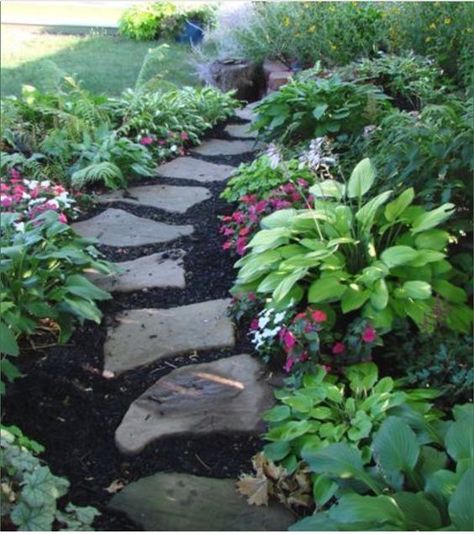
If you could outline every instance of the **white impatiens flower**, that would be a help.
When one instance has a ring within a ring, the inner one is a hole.
[[[19,222],[21,223],[16,223],[13,225],[16,231],[22,233],[24,233],[25,229],[25,223],[23,222]]]
[[[41,187],[49,187],[50,185],[50,181],[48,180],[43,180],[45,181],[41,181],[40,184]]]
[[[37,180],[33,180],[29,181],[28,180],[24,180],[24,182],[30,190],[32,190],[38,187],[39,182]]]

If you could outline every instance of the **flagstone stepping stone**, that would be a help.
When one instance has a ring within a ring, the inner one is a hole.
[[[171,225],[135,216],[121,209],[110,208],[95,217],[73,224],[74,230],[84,237],[96,238],[100,244],[119,247],[138,246],[155,243],[171,241],[180,237],[191,235],[195,229],[190,225]]]
[[[185,273],[182,264],[182,260],[185,253],[181,250],[167,252],[154,254],[129,261],[114,264],[119,271],[110,275],[106,275],[96,272],[88,272],[88,278],[98,286],[107,291],[126,292],[158,287],[170,287],[185,288]]]
[[[262,379],[265,371],[261,363],[247,354],[242,354],[211,362],[186,366],[176,369],[160,379],[132,403],[116,431],[115,438],[119,450],[125,454],[138,454],[150,443],[165,437],[185,434],[196,435],[231,432],[260,433],[265,427],[260,417],[262,412],[270,408],[274,404],[271,386]]]
[[[125,311],[117,316],[118,326],[109,329],[104,348],[104,369],[116,373],[122,372],[171,356],[181,354],[187,351],[212,349],[222,347],[232,347],[235,342],[232,321],[226,316],[230,299],[219,299],[167,309],[138,309]]]
[[[225,128],[225,132],[234,137],[239,138],[256,139],[256,133],[249,131],[249,124],[230,124]]]
[[[157,171],[159,176],[178,179],[194,180],[200,182],[212,182],[223,181],[229,178],[235,172],[235,167],[217,164],[212,163],[190,157],[181,157],[173,160],[158,167]]]
[[[252,109],[247,106],[247,107],[240,109],[235,110],[235,116],[236,116],[242,120],[251,121],[255,120],[256,116],[256,114]]]
[[[141,205],[150,206],[171,212],[182,213],[186,212],[190,207],[211,197],[210,191],[202,187],[185,187],[165,185],[150,185],[146,186],[134,187],[127,190],[116,191],[99,197],[99,203],[108,203],[118,201],[124,202],[135,205]]]
[[[228,156],[244,154],[255,151],[257,147],[253,141],[235,140],[232,141],[219,139],[210,139],[192,150],[193,153],[205,156]]]
[[[286,531],[295,520],[291,512],[278,503],[272,503],[268,506],[252,506],[247,503],[245,498],[237,492],[235,480],[209,478],[177,473],[157,473],[130,484],[112,498],[108,508],[122,512],[147,531]]]

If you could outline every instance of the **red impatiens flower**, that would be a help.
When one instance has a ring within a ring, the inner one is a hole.
[[[286,362],[283,368],[288,374],[291,370],[295,362],[292,358],[287,358]]]
[[[327,319],[327,315],[324,311],[320,310],[314,310],[316,311],[312,312],[312,316],[313,320],[317,323],[321,323],[326,321]]]
[[[367,343],[371,343],[372,342],[376,339],[377,335],[376,330],[370,326],[365,328],[362,334],[362,340]]]
[[[230,241],[225,242],[222,246],[223,250],[227,250],[231,248],[232,244],[232,242]]]
[[[243,256],[245,252],[245,249],[247,245],[247,239],[244,237],[238,237],[236,244],[236,251],[238,255]]]
[[[284,334],[283,335],[283,342],[286,348],[290,350],[296,345],[296,339],[292,332],[288,331],[290,330],[285,330]]]
[[[345,344],[341,342],[337,342],[333,345],[332,349],[332,353],[335,355],[342,354],[346,349]]]
[[[250,325],[250,329],[255,331],[256,329],[257,331],[259,327],[258,322],[258,318],[254,318],[251,322]]]
[[[140,140],[140,144],[145,145],[143,146],[151,145],[153,142],[153,138],[149,136],[145,136]]]
[[[189,134],[186,132],[181,132],[180,135],[181,140],[185,141],[188,140],[189,140]]]
[[[249,234],[250,230],[250,228],[248,227],[244,227],[239,230],[239,236],[244,236]]]

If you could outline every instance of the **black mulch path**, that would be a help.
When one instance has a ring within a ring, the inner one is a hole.
[[[104,320],[101,326],[89,323],[77,330],[67,345],[26,351],[19,361],[24,376],[9,387],[3,403],[4,424],[17,424],[26,434],[47,447],[43,457],[54,474],[67,477],[72,485],[67,498],[79,505],[93,505],[103,514],[95,522],[96,530],[140,530],[125,515],[107,510],[106,506],[112,495],[104,489],[117,480],[127,483],[160,471],[174,471],[219,478],[234,477],[251,469],[250,458],[262,447],[258,437],[245,435],[219,435],[190,439],[186,437],[167,439],[150,446],[143,453],[133,457],[121,455],[114,445],[114,432],[132,401],[162,376],[179,366],[216,359],[252,350],[243,331],[236,331],[237,341],[235,349],[204,351],[172,358],[122,375],[118,378],[107,380],[101,376],[106,325],[111,323],[114,314],[122,310],[145,307],[170,307],[226,297],[234,279],[233,259],[221,249],[223,240],[218,232],[220,215],[231,213],[233,207],[218,198],[225,184],[200,184],[196,182],[161,178],[133,184],[158,183],[205,186],[212,192],[212,198],[195,206],[182,215],[169,214],[162,210],[119,203],[114,205],[137,215],[173,224],[193,224],[196,232],[191,236],[166,244],[129,248],[99,247],[109,260],[123,261],[173,248],[182,248],[187,252],[184,261],[186,276],[186,289],[153,289],[125,294],[115,294],[114,299],[102,305]],[[252,159],[251,153],[240,157],[201,158],[214,162],[235,165]],[[213,130],[210,136],[227,138],[221,127]],[[89,211],[83,219],[108,208],[102,205]]]

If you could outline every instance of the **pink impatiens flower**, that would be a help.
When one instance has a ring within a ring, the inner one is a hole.
[[[250,325],[250,329],[256,331],[254,330],[258,330],[259,326],[258,325],[258,318],[254,318],[251,322]]]
[[[341,342],[337,342],[333,345],[332,349],[332,353],[335,355],[342,354],[346,349],[345,344]]]
[[[188,140],[189,140],[189,134],[186,132],[181,132],[180,135],[181,140],[185,141]]]
[[[149,136],[145,136],[140,140],[140,144],[144,145],[145,146],[151,145],[153,142],[153,138]]]
[[[64,213],[60,213],[58,217],[59,222],[64,223],[62,224],[67,224],[68,221],[66,215]]]
[[[321,323],[326,321],[327,319],[327,315],[324,311],[320,310],[314,310],[316,311],[312,312],[312,316],[313,320],[317,323]]]
[[[244,255],[246,246],[247,244],[247,239],[244,237],[238,237],[236,245],[236,251],[240,256]]]
[[[372,342],[376,339],[377,335],[376,330],[370,326],[365,328],[362,334],[362,340],[367,343],[371,343]]]
[[[296,339],[294,335],[289,330],[285,330],[283,334],[283,342],[285,346],[288,350],[291,350],[296,344]]]

